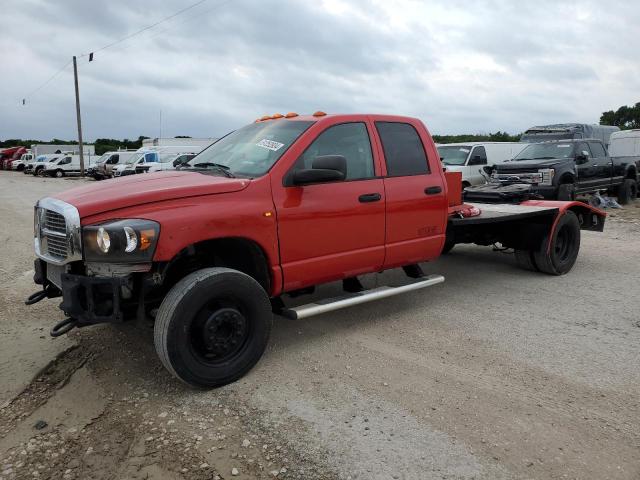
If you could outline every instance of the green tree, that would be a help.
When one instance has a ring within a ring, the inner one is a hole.
[[[600,125],[612,125],[620,127],[623,130],[638,128],[640,128],[640,102],[639,102],[632,106],[628,106],[624,105],[620,107],[615,111],[611,110],[602,113],[600,120]]]

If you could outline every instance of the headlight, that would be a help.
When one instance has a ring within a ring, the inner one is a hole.
[[[159,224],[153,221],[138,219],[127,219],[114,221],[98,225],[91,225],[83,227],[83,250],[86,261],[118,263],[139,263],[150,262],[153,258],[159,235]]]
[[[555,172],[555,170],[553,169],[540,169],[537,173],[541,174],[541,178],[539,182],[540,184],[551,185],[552,185]]]

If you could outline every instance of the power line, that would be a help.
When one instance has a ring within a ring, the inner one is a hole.
[[[26,99],[34,96],[38,92],[52,81],[69,66],[73,62],[70,59],[66,64],[57,71],[43,83],[39,86],[33,90],[22,99],[23,106],[26,102]]]
[[[199,1],[189,6],[182,9],[167,17],[166,17],[155,23],[147,26],[137,31],[119,39],[113,42],[91,52],[80,55],[80,57],[84,57],[90,55],[90,53],[96,53],[107,49],[118,44],[123,42],[157,26],[197,6],[209,0],[199,0]]]

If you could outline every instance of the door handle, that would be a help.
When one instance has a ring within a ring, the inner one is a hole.
[[[358,197],[360,203],[366,203],[375,202],[381,200],[381,194],[377,193],[370,193],[368,194],[364,194],[359,196],[359,199]]]
[[[439,186],[433,186],[429,187],[426,187],[424,191],[425,194],[427,195],[431,195],[438,194],[442,192],[442,188]]]

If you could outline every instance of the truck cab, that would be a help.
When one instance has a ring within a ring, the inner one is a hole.
[[[23,154],[19,159],[15,160],[11,163],[11,169],[18,171],[23,171],[28,163],[34,160],[34,155],[31,151]]]

